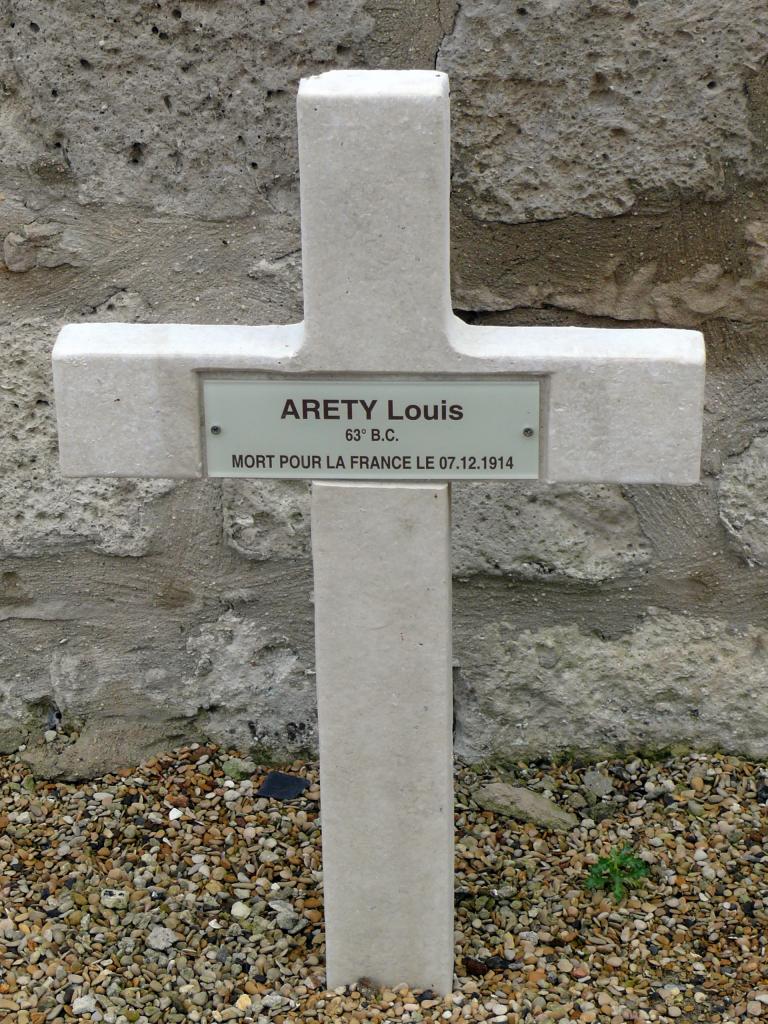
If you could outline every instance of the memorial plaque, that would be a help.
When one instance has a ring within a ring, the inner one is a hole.
[[[207,476],[214,477],[423,480],[476,479],[536,479],[539,475],[539,381],[534,379],[310,379],[273,379],[219,376],[202,379]]]

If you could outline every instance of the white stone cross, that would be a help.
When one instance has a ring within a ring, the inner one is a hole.
[[[207,372],[279,373],[309,379],[352,374],[474,378],[514,374],[541,380],[540,478],[549,481],[694,483],[699,473],[704,364],[702,335],[685,330],[468,326],[452,314],[449,278],[449,110],[447,77],[432,71],[337,71],[301,81],[298,107],[305,321],[298,325],[257,327],[75,323],[62,329],[53,356],[62,473],[66,475],[186,478],[205,476],[200,377]],[[453,878],[451,600],[449,490],[446,482],[386,483],[332,481],[313,484],[312,513],[328,985],[333,987],[367,977],[377,982],[451,991],[453,974]]]

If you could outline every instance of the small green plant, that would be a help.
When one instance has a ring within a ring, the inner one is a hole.
[[[592,891],[611,890],[617,902],[621,901],[624,897],[626,890],[637,887],[649,872],[648,864],[637,856],[629,845],[622,848],[616,848],[607,856],[601,857],[591,868],[585,883],[586,888]]]

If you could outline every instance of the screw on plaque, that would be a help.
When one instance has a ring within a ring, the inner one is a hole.
[[[212,425],[210,428],[210,433],[216,435],[221,434],[222,430],[221,426],[217,425]]]
[[[534,429],[530,426],[524,428],[522,432],[524,437],[529,438],[534,435]]]

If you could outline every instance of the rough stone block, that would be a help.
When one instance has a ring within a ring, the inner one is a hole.
[[[222,507],[224,534],[227,543],[245,557],[260,561],[272,558],[308,558],[310,539],[310,498],[309,487],[304,481],[274,480],[244,481],[224,480],[223,484]]]
[[[214,622],[202,625],[188,641],[187,650],[195,659],[194,673],[184,683],[185,701],[193,707],[202,709],[205,733],[223,746],[245,750],[252,749],[287,754],[314,751],[317,745],[315,680],[290,640],[265,624],[243,618],[229,611]]]
[[[22,637],[25,624],[38,641],[29,654],[19,660],[15,642],[0,650],[0,751],[28,741],[30,759],[45,777],[87,777],[136,763],[154,751],[196,739],[208,739],[223,746],[287,756],[317,750],[315,680],[295,642],[268,623],[230,612],[181,632],[178,625],[187,619],[174,607],[139,608],[128,603],[111,616],[108,609],[84,606],[51,608],[48,617],[42,603],[29,602],[14,609],[0,601],[0,621],[8,638]],[[44,730],[53,726],[65,739],[48,745],[41,742]],[[84,634],[78,627],[82,619],[89,622]]]
[[[553,308],[581,315],[608,317],[619,320],[653,321],[680,327],[709,325],[721,318],[749,324],[762,324],[768,316],[768,225],[763,208],[757,207],[748,220],[738,199],[731,204],[681,207],[665,218],[656,207],[639,211],[640,215],[626,219],[619,230],[607,219],[591,222],[573,217],[561,225],[544,224],[544,234],[537,234],[534,252],[527,239],[517,239],[518,229],[508,228],[503,237],[508,253],[500,253],[496,273],[477,281],[477,267],[468,252],[454,269],[454,298],[459,308],[501,312],[523,308],[544,310]],[[657,250],[652,241],[665,228],[673,237],[671,252]],[[554,248],[558,250],[558,268],[553,272],[546,256]],[[702,222],[710,229],[703,233]]]
[[[453,539],[454,571],[457,576],[489,574],[555,581],[564,578],[593,581],[617,576],[648,564],[652,556],[651,546],[644,535],[635,510],[617,486],[573,486],[507,483],[463,483],[454,486]]]
[[[437,66],[452,75],[454,104],[455,182],[480,219],[515,221],[558,218],[574,213],[593,217],[618,215],[631,208],[640,196],[650,193],[672,197],[697,193],[710,200],[721,198],[739,176],[766,178],[766,152],[752,126],[748,84],[765,58],[768,14],[762,0],[731,3],[720,0],[685,0],[672,4],[599,2],[586,5],[575,0],[552,3],[513,4],[501,11],[495,0],[463,0],[453,32],[442,43]]]
[[[719,481],[718,500],[720,519],[739,550],[751,564],[764,566],[768,564],[768,437],[760,436],[755,438],[744,452],[726,461]]]
[[[498,815],[510,817],[524,823],[532,823],[540,827],[557,831],[567,831],[578,825],[578,818],[543,795],[521,787],[502,782],[495,782],[483,786],[472,795],[474,799],[480,807],[491,811]]]
[[[266,200],[274,209],[296,205],[294,110],[295,85],[303,74],[360,60],[360,47],[373,25],[361,0],[343,0],[317,10],[313,4],[260,4],[244,0],[212,5],[136,2],[128,14],[113,5],[96,5],[86,18],[80,8],[64,3],[51,5],[35,0],[11,0],[3,38],[9,69],[23,86],[4,94],[4,162],[75,180],[83,200],[151,205],[157,210],[214,217],[242,216]],[[247,59],[233,59],[233,54],[248,54]]]
[[[124,556],[139,556],[147,551],[156,525],[149,511],[153,502],[172,490],[170,481],[129,480],[62,480],[59,474],[50,372],[50,328],[44,323],[30,321],[0,327],[3,358],[0,409],[5,429],[4,441],[0,449],[0,553],[7,556],[30,557],[84,545],[105,553]]]
[[[759,627],[734,628],[716,618],[685,616],[660,610],[649,613],[638,627],[613,640],[582,632],[574,625],[519,631],[511,622],[499,620],[466,637],[460,627],[454,642],[462,668],[457,682],[457,752],[468,757],[525,758],[545,749],[548,755],[583,753],[595,758],[623,751],[662,750],[674,744],[702,750],[727,749],[760,759],[768,756],[768,702],[762,696],[768,683],[768,635]]]
[[[43,267],[50,268],[73,263],[77,258],[72,252],[64,236],[65,228],[59,223],[41,223],[35,222],[22,225],[19,229],[6,235],[3,244],[3,257],[8,270],[15,272],[25,272],[35,267]]]

